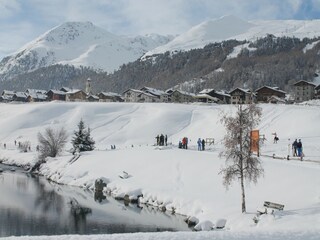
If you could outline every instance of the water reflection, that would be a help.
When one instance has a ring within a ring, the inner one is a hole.
[[[0,237],[15,235],[15,236],[26,235],[45,235],[68,234],[87,234],[110,233],[141,232],[168,231],[189,231],[182,217],[177,216],[173,217],[169,214],[163,213],[154,209],[146,207],[138,207],[132,204],[127,205],[101,193],[96,193],[76,188],[54,184],[41,177],[29,175],[18,170],[14,172],[9,171],[0,165],[5,171],[0,174]]]

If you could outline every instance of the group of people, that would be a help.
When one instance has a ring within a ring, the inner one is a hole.
[[[156,138],[156,145],[159,146],[167,146],[167,135],[159,134],[161,135],[158,135],[154,138]]]
[[[198,146],[198,150],[200,151],[204,151],[205,149],[205,141],[203,138],[202,141],[200,137],[197,142]]]
[[[295,140],[292,144],[293,157],[294,156],[301,157],[303,156],[302,147],[302,143],[300,138],[297,142],[297,139],[295,139]]]
[[[182,149],[188,149],[188,145],[189,139],[187,137],[183,137],[181,141],[179,141],[179,146],[178,147]]]

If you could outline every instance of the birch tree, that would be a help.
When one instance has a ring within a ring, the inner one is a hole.
[[[221,121],[224,125],[226,129],[226,134],[223,141],[224,141],[225,150],[220,153],[220,157],[226,157],[225,167],[220,172],[223,176],[223,183],[227,190],[233,181],[240,181],[242,204],[242,213],[246,212],[245,187],[245,180],[256,183],[258,179],[263,173],[263,169],[260,160],[257,156],[254,156],[250,150],[250,132],[259,124],[262,113],[260,108],[254,104],[250,104],[245,106],[239,105],[235,116],[224,115],[221,119]]]

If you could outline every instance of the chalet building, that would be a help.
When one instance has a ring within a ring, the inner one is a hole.
[[[271,99],[274,101],[278,98],[278,99],[282,99],[284,100],[286,96],[286,92],[283,91],[278,89],[278,88],[266,86],[264,86],[256,90],[256,98],[257,102],[264,103],[270,102],[270,98],[273,96],[278,97]],[[277,100],[276,102],[278,102]],[[282,102],[281,100],[280,102]]]
[[[99,97],[95,95],[90,95],[88,96],[87,97],[87,101],[92,102],[99,102]]]
[[[139,94],[138,97],[138,102],[160,102],[160,101],[159,97],[152,94],[145,92],[143,92]]]
[[[12,101],[21,102],[26,102],[27,98],[27,96],[25,92],[15,92],[15,93],[12,97]]]
[[[130,89],[126,90],[123,94],[125,103],[126,102],[139,102],[139,95],[144,92],[142,92],[142,91],[134,89]]]
[[[26,101],[29,102],[42,102],[47,101],[47,96],[46,94],[38,93],[31,92],[31,93],[27,95]]]
[[[66,92],[66,101],[75,101],[79,102],[88,100],[87,99],[87,96],[85,92],[83,90],[75,89],[73,90],[72,90],[68,92]]]
[[[168,102],[169,95],[165,92],[161,90],[156,89],[148,87],[144,87],[139,90],[142,91],[146,93],[148,93],[158,98],[158,101],[155,102]]]
[[[295,102],[301,102],[311,100],[315,98],[315,90],[316,86],[314,83],[303,80],[301,80],[294,84],[294,88]]]
[[[227,104],[230,103],[230,96],[229,94],[224,92],[225,91],[217,91],[213,89],[204,89],[195,96],[198,102],[213,103]]]
[[[231,98],[230,101],[231,104],[248,104],[254,102],[255,102],[255,95],[252,91],[248,89],[236,88],[229,93]]]
[[[3,94],[0,96],[0,102],[11,102],[13,98],[13,95],[16,93],[13,91],[5,90],[1,93]]]
[[[169,90],[165,92],[168,94],[168,102],[181,103],[185,103],[194,102],[195,98],[194,99],[195,95],[194,94],[179,90]]]
[[[47,100],[50,101],[65,101],[66,99],[66,92],[58,90],[49,90],[46,95],[47,95]]]
[[[123,102],[124,100],[119,94],[111,92],[100,92],[98,95],[100,103],[101,102]]]

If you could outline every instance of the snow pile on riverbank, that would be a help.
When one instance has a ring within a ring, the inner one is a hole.
[[[72,155],[66,151],[61,157],[48,160],[41,168],[41,173],[59,183],[92,188],[96,179],[101,178],[105,180],[113,195],[122,197],[126,194],[133,197],[143,194],[143,202],[171,210],[184,215],[196,217],[202,223],[210,223],[213,227],[218,219],[227,219],[227,225],[223,233],[185,234],[183,239],[195,239],[199,236],[204,236],[228,239],[239,237],[239,231],[245,232],[242,239],[266,239],[277,236],[282,231],[287,238],[296,236],[295,233],[301,231],[311,238],[320,231],[320,130],[318,123],[320,116],[320,104],[304,105],[262,105],[263,115],[259,130],[267,138],[261,150],[265,176],[259,180],[257,185],[250,184],[246,186],[247,214],[241,214],[241,198],[239,184],[235,182],[227,192],[222,185],[222,177],[219,173],[225,162],[218,155],[223,148],[222,141],[225,131],[220,122],[221,114],[235,112],[237,107],[228,105],[139,104],[119,103],[54,103],[24,104],[0,104],[0,136],[1,148],[0,157],[6,164],[33,165],[36,160],[37,133],[48,127],[65,127],[71,139],[80,119],[90,126],[97,147],[95,151],[83,153],[77,161],[70,163]],[[274,215],[269,214],[260,217],[260,221],[256,225],[252,220],[258,208],[262,207],[265,200],[285,204],[284,211],[275,211]],[[291,144],[295,138],[301,139],[304,145],[305,161],[286,160],[287,154],[291,155]],[[207,151],[197,151],[196,140],[200,138],[215,138],[215,144],[207,147]],[[162,133],[168,135],[169,146],[161,148],[153,146],[156,136]],[[14,143],[15,142],[31,141],[31,153],[20,153]],[[177,149],[177,143],[185,136],[189,138],[189,150]],[[277,144],[272,143],[275,131],[280,139]],[[113,239],[127,239],[125,234],[108,238]],[[130,175],[125,179],[119,177],[125,171]],[[110,145],[116,145],[116,150],[111,150]],[[72,147],[69,140],[67,148]],[[153,239],[165,239],[159,236]],[[6,149],[2,146],[6,142]]]

